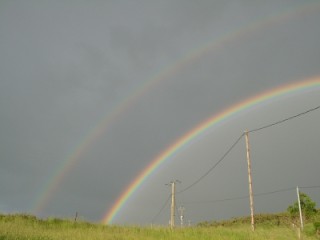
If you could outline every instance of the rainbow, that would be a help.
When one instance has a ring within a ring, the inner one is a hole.
[[[282,86],[276,88],[262,93],[238,103],[217,114],[214,115],[198,125],[173,143],[173,144],[156,157],[130,184],[103,217],[102,223],[107,224],[111,224],[114,219],[119,212],[132,195],[151,174],[162,164],[170,159],[188,144],[195,141],[211,128],[230,117],[242,111],[247,110],[262,103],[265,103],[276,98],[282,97],[299,92],[320,90],[320,76],[303,81],[301,81]]]
[[[167,66],[154,76],[135,89],[135,91],[119,103],[115,105],[113,109],[101,118],[102,119],[85,133],[80,142],[76,143],[74,147],[67,156],[56,169],[53,170],[51,175],[45,183],[42,189],[40,189],[31,212],[39,215],[48,204],[68,174],[73,168],[77,162],[101,135],[105,134],[107,130],[112,124],[138,101],[143,96],[152,89],[165,80],[169,78],[204,55],[220,49],[226,44],[235,40],[247,37],[250,33],[266,27],[269,27],[282,21],[288,20],[297,16],[301,16],[318,10],[320,6],[319,2],[306,4],[306,3],[290,9],[278,15],[277,14],[273,14],[258,21],[242,27],[237,30],[227,33],[220,37],[191,51],[173,63]]]

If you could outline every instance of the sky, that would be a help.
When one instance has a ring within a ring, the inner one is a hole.
[[[184,135],[209,118],[245,100],[284,85],[320,78],[320,27],[320,5],[318,1],[282,0],[261,1],[239,0],[191,1],[179,0],[93,1],[0,0],[0,7],[0,199],[0,213],[30,213],[42,218],[53,217],[73,218],[77,212],[81,219],[99,223],[126,189],[151,162]],[[178,191],[190,185],[216,163],[237,138],[247,129],[253,129],[291,116],[318,106],[320,102],[319,86],[271,99],[228,118],[213,126],[202,136],[184,147],[150,174],[116,214],[112,224],[167,224],[170,217],[170,205],[166,203],[172,189],[165,184],[177,179],[182,182],[176,185]],[[250,135],[253,189],[256,194],[303,186],[319,186],[319,124],[320,111],[314,111],[303,116]],[[216,202],[215,200],[248,196],[248,183],[245,142],[242,138],[232,151],[214,170],[190,189],[176,196],[177,206],[185,206],[185,220],[193,224],[200,222],[250,215],[249,199]],[[295,189],[254,198],[256,213],[283,211],[297,199]],[[320,189],[315,187],[302,189],[320,206]]]

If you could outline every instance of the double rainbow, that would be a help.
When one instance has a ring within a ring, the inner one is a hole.
[[[204,55],[220,49],[227,43],[244,38],[253,32],[293,18],[298,16],[302,16],[319,10],[320,6],[319,1],[305,3],[281,13],[274,13],[267,17],[224,35],[219,38],[191,51],[184,56],[168,66],[136,89],[132,94],[116,105],[112,111],[108,113],[83,136],[62,162],[52,173],[36,197],[32,212],[36,214],[40,214],[50,201],[64,180],[80,158],[101,135],[105,134],[110,125],[137,102],[147,92],[154,88],[166,79],[180,71]],[[159,165],[167,159],[175,152],[198,135],[215,124],[241,110],[273,97],[266,93],[258,96],[251,99],[256,99],[256,101],[250,101],[250,99],[242,103],[236,105],[207,120],[198,126],[178,140],[169,148],[153,160],[126,189],[121,195],[113,206],[103,217],[103,223],[111,223],[114,218],[131,195],[139,186],[151,173]],[[282,87],[285,89],[291,87],[292,90],[288,90],[278,94],[274,94],[274,97],[285,93],[297,91],[311,86],[318,86],[318,78]],[[261,95],[266,95],[262,99]],[[272,90],[269,92],[277,92]]]

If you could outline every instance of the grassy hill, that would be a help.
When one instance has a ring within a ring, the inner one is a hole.
[[[251,239],[255,240],[274,239],[287,240],[298,239],[297,234],[297,228],[292,228],[290,217],[286,214],[261,214],[256,216],[256,231],[252,233],[250,226],[250,218],[246,217],[232,219],[228,221],[200,223],[198,226],[182,228],[177,228],[172,231],[168,228],[159,226],[155,227],[121,226],[107,226],[85,222],[75,222],[68,220],[52,218],[44,220],[38,219],[35,216],[19,214],[21,215],[0,215],[0,240],[23,240],[36,239],[34,240],[63,239],[115,239],[120,240],[129,239],[133,240],[144,239],[150,240],[171,239],[183,240],[187,239],[196,240],[202,239],[237,240],[244,240]],[[315,232],[314,222],[320,219],[319,214],[313,219],[309,219],[302,234],[302,239],[319,239]]]
[[[285,212],[286,213],[268,214],[256,214],[254,218],[255,218],[255,223],[256,225],[265,226],[281,226],[292,227],[292,223],[299,227],[300,223],[300,219],[297,215],[296,218],[292,218],[289,213]],[[241,224],[251,224],[251,219],[250,215],[245,217],[241,217],[233,218],[229,220],[220,221],[204,222],[199,223],[198,226],[209,226],[213,227],[222,226],[233,226]],[[305,219],[303,220],[307,223],[312,223],[316,221],[320,218],[320,212],[316,216],[311,219]]]

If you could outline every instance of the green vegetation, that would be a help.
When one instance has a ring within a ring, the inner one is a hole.
[[[37,240],[74,239],[111,239],[120,240],[124,239],[135,240],[141,239],[152,240],[172,239],[183,240],[187,239],[196,240],[203,239],[236,240],[245,240],[249,239],[256,240],[273,239],[288,240],[297,239],[297,229],[292,227],[289,213],[284,213],[280,214],[262,214],[256,215],[256,231],[252,233],[250,226],[250,217],[232,219],[228,221],[207,223],[202,223],[195,227],[177,228],[172,231],[167,227],[160,227],[114,226],[107,226],[85,222],[76,222],[68,220],[53,218],[42,220],[30,215],[0,215],[0,240],[26,240],[33,239]],[[316,213],[305,225],[305,229],[302,235],[304,240],[319,239],[317,235],[317,230],[319,227],[320,214]]]
[[[304,218],[308,219],[313,217],[317,212],[316,207],[316,203],[306,194],[301,192],[299,193],[301,209]],[[299,205],[297,200],[294,204],[289,206],[288,209],[287,209],[290,214],[292,218],[298,218],[299,214]]]

